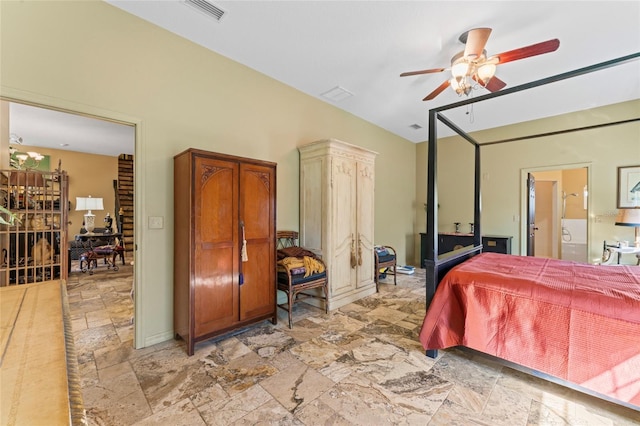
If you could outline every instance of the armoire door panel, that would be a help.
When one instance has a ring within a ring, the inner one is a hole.
[[[352,266],[352,253],[350,240],[350,239],[340,246],[335,248],[333,255],[331,258],[331,274],[330,278],[332,295],[338,295],[352,290],[353,287],[352,276],[355,270]]]
[[[357,270],[357,253],[356,202],[356,176],[357,170],[355,161],[342,158],[334,158],[332,178],[333,186],[332,197],[333,213],[337,219],[333,221],[333,231],[332,235],[334,251],[331,257],[332,269],[332,274],[330,278],[332,295],[339,295],[352,290],[355,286],[354,276]]]
[[[338,220],[333,220],[333,231],[334,247],[343,245],[345,241],[349,241],[350,245],[356,239],[356,187],[355,174],[356,172],[354,163],[343,159],[335,159],[332,177],[334,188],[332,192],[332,197],[333,213]]]
[[[374,237],[373,238],[375,205],[374,202],[374,183],[373,170],[372,166],[364,164],[358,164],[358,170],[357,193],[358,199],[357,204],[358,230],[364,241],[373,245]]]
[[[247,244],[247,253],[248,261],[241,264],[244,282],[240,287],[240,320],[267,314],[270,312],[275,301],[275,279],[269,271],[275,271],[276,268],[271,241],[262,240]]]
[[[194,291],[195,315],[195,331],[197,335],[205,334],[230,325],[237,321],[239,317],[238,298],[238,280],[233,268],[234,258],[237,254],[234,246],[228,245],[209,250],[196,250],[196,267]]]
[[[203,158],[196,158],[196,177],[199,190],[195,205],[195,227],[198,231],[196,242],[200,241],[205,242],[232,241],[237,238],[235,223],[238,212],[237,191],[231,190],[238,186],[238,164]]]
[[[260,238],[269,237],[272,231],[274,215],[273,195],[275,190],[272,185],[273,170],[267,168],[254,165],[242,165],[240,175],[240,186],[242,189],[240,218],[245,222],[245,231],[247,238]]]
[[[275,303],[275,238],[274,232],[275,214],[275,201],[274,172],[273,168],[250,164],[242,164],[240,171],[240,186],[241,190],[240,207],[240,218],[245,224],[246,249],[248,261],[241,264],[244,282],[240,289],[240,320],[267,314]]]
[[[357,184],[357,207],[359,247],[361,251],[361,259],[358,280],[358,287],[367,286],[374,282],[374,272],[375,266],[373,250],[374,250],[374,221],[373,223],[375,205],[374,204],[374,171],[372,165],[362,163],[358,163]]]
[[[239,257],[234,249],[238,243],[238,235],[236,230],[237,216],[237,195],[230,188],[236,187],[238,182],[238,167],[236,163],[198,157],[196,161],[196,182],[200,186],[195,204],[195,285],[194,302],[196,306],[195,326],[196,334],[204,334],[229,325],[238,320],[237,274]]]
[[[325,242],[322,237],[324,223],[323,216],[327,214],[321,206],[319,200],[322,200],[325,195],[324,185],[320,183],[326,180],[325,163],[329,160],[321,159],[314,161],[302,161],[300,168],[300,186],[302,193],[300,196],[300,217],[305,218],[304,222],[300,223],[300,238],[299,242],[300,246],[320,254],[327,256]]]

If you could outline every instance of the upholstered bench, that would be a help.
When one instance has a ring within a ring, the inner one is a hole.
[[[85,238],[77,238],[73,241],[69,241],[69,252],[70,260],[79,260],[81,255],[93,246],[98,246],[105,245],[109,244],[109,240],[103,237],[97,238],[93,241],[88,241],[89,236]],[[106,228],[95,228],[94,231],[95,234],[103,234]],[[78,235],[83,235],[87,233],[85,229],[81,228]]]
[[[104,259],[108,269],[113,268],[114,271],[118,271],[118,267],[115,260],[120,256],[124,262],[124,247],[117,245],[103,245],[84,252],[80,255],[79,262],[80,269],[83,273],[89,271],[90,276],[98,265],[98,259]]]

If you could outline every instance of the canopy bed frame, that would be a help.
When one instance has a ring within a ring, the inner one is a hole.
[[[464,346],[497,357],[509,365],[546,379],[640,411],[640,377],[624,391],[632,396],[621,398],[618,392],[609,392],[609,388],[585,385],[585,381],[575,380],[575,374],[559,374],[555,368],[548,368],[547,353],[538,353],[528,357],[533,362],[524,362],[517,356],[511,359],[501,355],[501,351],[493,352],[483,346],[479,348],[467,343],[470,339],[463,336],[456,344],[454,338],[449,339],[449,343],[434,344],[432,332],[434,321],[440,321],[440,317],[449,315],[443,321],[456,323],[464,335],[465,325],[468,333],[476,332],[485,326],[483,322],[474,328],[462,318],[476,307],[466,305],[450,309],[441,307],[450,303],[442,298],[454,298],[465,299],[465,303],[476,303],[475,299],[484,297],[473,291],[465,295],[447,293],[447,296],[437,297],[436,291],[449,271],[475,267],[466,267],[471,263],[482,264],[482,256],[496,256],[484,265],[496,263],[500,259],[512,260],[516,258],[533,260],[525,257],[499,254],[483,253],[481,218],[481,163],[480,158],[482,146],[546,136],[638,121],[640,117],[629,120],[502,140],[482,143],[464,131],[442,113],[446,111],[523,91],[631,62],[640,58],[640,52],[543,79],[432,109],[429,112],[429,118],[426,250],[423,259],[426,271],[426,303],[427,313],[420,338],[427,355],[433,358],[437,357],[437,350],[452,346]],[[437,122],[442,123],[472,145],[474,150],[474,218],[473,245],[438,256],[437,137]],[[631,308],[640,307],[640,272],[626,272],[632,288],[620,290],[626,294],[631,294]],[[640,336],[640,318],[635,309],[630,309],[633,322],[631,331],[626,330],[624,340],[630,335]],[[637,345],[633,366],[640,365],[640,340],[625,340],[616,347]],[[575,309],[575,286],[570,293],[559,296],[567,302],[563,309]],[[566,270],[566,261],[543,259],[551,262],[551,266],[545,264],[556,273]],[[542,286],[537,283],[527,283],[528,292],[524,298],[532,299]],[[447,333],[455,335],[455,331],[441,331],[442,340],[448,340]],[[500,282],[503,291],[509,285],[510,277]],[[599,341],[606,346],[610,344],[611,335]],[[534,318],[529,318],[529,324],[520,327],[536,327]],[[616,267],[583,265],[588,268],[612,268]],[[438,306],[431,313],[429,308],[434,304],[434,296]],[[504,309],[494,306],[484,306],[489,310]],[[549,352],[557,348],[541,345]],[[635,267],[626,267],[619,270],[623,273]],[[587,294],[593,301],[599,295]],[[577,364],[566,368],[580,368]],[[583,273],[596,273],[594,269]],[[566,342],[576,338],[572,335]],[[564,287],[552,284],[550,287]],[[580,292],[583,286],[578,284]]]

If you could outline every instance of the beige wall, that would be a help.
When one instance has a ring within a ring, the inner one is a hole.
[[[415,145],[371,124],[163,30],[102,2],[0,2],[1,58],[1,95],[6,98],[111,118],[136,125],[136,294],[136,346],[141,347],[173,338],[172,310],[173,204],[172,160],[174,155],[190,147],[277,162],[277,228],[298,230],[298,146],[320,139],[332,137],[379,152],[376,167],[376,209],[375,228],[376,242],[395,246],[402,263],[414,257],[415,185]],[[148,216],[164,216],[165,229],[148,229]]]
[[[589,185],[589,217],[588,224],[589,246],[589,259],[599,258],[602,253],[602,241],[633,240],[633,228],[615,226],[617,166],[640,165],[640,122],[632,123],[521,141],[492,145],[481,148],[482,180],[482,231],[486,234],[513,235],[513,253],[523,253],[525,208],[523,191],[525,172],[588,166],[590,170]],[[473,135],[480,140],[500,140],[505,138],[535,134],[553,129],[564,129],[576,127],[577,123],[589,125],[640,117],[640,100],[636,100],[591,110],[480,132]],[[459,181],[470,178],[465,171],[457,167],[462,172],[459,180],[451,177],[440,179],[438,188],[440,200],[439,229],[450,230],[452,221],[469,222],[473,214],[471,190],[468,185],[460,185]],[[458,137],[439,139],[439,173],[443,168],[442,164],[454,164],[461,161],[470,161],[471,151],[457,148],[464,145]],[[418,200],[426,193],[426,183],[418,180],[416,190]],[[426,148],[416,150],[420,158],[418,164],[426,164]],[[628,257],[627,262],[631,263],[636,260]],[[581,192],[576,189],[567,192]]]

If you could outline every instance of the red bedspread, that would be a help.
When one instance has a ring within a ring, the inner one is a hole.
[[[640,407],[640,266],[598,266],[558,260],[490,253],[483,253],[453,268],[441,282],[425,317],[419,339],[425,349],[439,349],[461,345],[543,372],[621,401]]]

